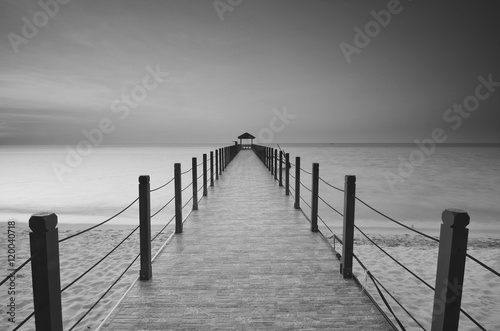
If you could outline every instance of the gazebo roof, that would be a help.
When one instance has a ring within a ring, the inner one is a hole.
[[[247,132],[245,132],[245,133],[239,136],[238,135],[238,139],[255,139],[255,137]]]

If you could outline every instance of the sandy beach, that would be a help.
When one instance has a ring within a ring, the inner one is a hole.
[[[430,329],[432,315],[434,292],[397,264],[376,247],[363,238],[357,237],[355,241],[354,252],[370,271],[415,318],[426,329]],[[488,330],[500,330],[500,325],[500,278],[471,260],[467,258],[461,307]],[[434,287],[437,264],[438,243],[429,240],[423,237],[403,234],[393,234],[389,235],[371,234],[370,237],[386,251],[428,283]],[[494,269],[500,271],[500,240],[488,238],[470,238],[468,246],[468,253]],[[388,295],[384,293],[394,311],[407,330],[422,330]],[[377,292],[371,280],[367,278],[362,268],[355,262],[354,273],[365,287],[373,296],[378,298]],[[462,313],[459,326],[459,330],[480,330]],[[383,301],[378,299],[379,306],[385,307]],[[388,309],[383,309],[389,314]],[[342,246],[336,246],[340,250]]]
[[[139,252],[139,238],[137,230],[129,239],[98,266],[69,288],[62,293],[63,321],[65,330],[70,329],[98,299],[127,267]],[[133,227],[121,225],[104,225],[60,244],[61,287],[63,288],[83,273],[110,251],[132,231]],[[1,317],[0,324],[0,330],[12,330],[33,311],[31,265],[29,264],[16,274],[15,283],[16,291],[15,295],[16,309],[15,324],[8,321],[6,302],[0,306]],[[138,275],[140,262],[136,262],[115,286],[89,314],[82,320],[74,330],[94,330],[117,302]],[[29,258],[29,229],[27,223],[16,223],[16,267]],[[62,239],[72,234],[92,226],[88,224],[59,224],[59,238]],[[152,244],[152,252],[153,256],[162,244],[174,230],[170,224],[165,231]],[[6,264],[7,258],[6,240],[2,240],[1,245],[0,260]],[[34,330],[34,319],[33,317],[19,330]],[[8,299],[7,291],[8,287],[4,284],[0,289],[2,298]],[[2,234],[7,234],[6,223],[0,223],[0,230]],[[156,234],[160,227],[153,227],[152,236]],[[6,276],[5,268],[2,268],[2,278]]]
[[[364,239],[356,237],[355,252],[369,269],[414,316],[425,328],[430,329],[433,296],[433,292]],[[138,253],[138,234],[136,233],[100,265],[62,294],[64,329],[72,327],[114,281]],[[60,244],[61,281],[63,287],[83,273],[131,232],[132,227],[120,225],[106,225]],[[500,279],[471,260],[467,260],[462,307],[489,330],[499,330],[500,324]],[[392,255],[434,287],[437,258],[437,244],[421,237],[390,232],[387,234],[371,234],[372,238]],[[3,303],[0,308],[1,319],[0,326],[1,330],[12,330],[21,321],[32,312],[31,267],[29,264],[16,275],[16,325],[7,320],[6,307]],[[138,275],[139,266],[137,262],[115,287],[82,321],[74,330],[92,330],[96,328]],[[500,271],[500,240],[488,238],[471,238],[469,242],[469,253],[495,269]],[[16,262],[18,266],[29,257],[29,230],[26,223],[18,223],[16,229]],[[390,303],[407,330],[420,330],[414,321],[389,298]],[[86,224],[71,225],[62,223],[59,227],[60,239],[90,226]],[[355,274],[370,293],[376,295],[376,290],[370,280],[366,278],[361,268],[355,263]],[[174,229],[170,226],[152,245],[153,255]],[[478,330],[467,318],[462,316],[460,323],[460,330]],[[0,259],[6,262],[6,243],[2,240]],[[20,330],[34,330],[33,317]],[[1,222],[1,232],[6,233],[6,224]],[[6,293],[7,289],[4,284],[0,290]],[[160,228],[154,227],[153,234],[157,233]],[[342,248],[337,243],[337,249]]]

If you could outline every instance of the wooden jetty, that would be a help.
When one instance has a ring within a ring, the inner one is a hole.
[[[60,240],[58,236],[56,213],[35,214],[29,220],[31,257],[0,282],[0,286],[31,261],[33,280],[34,311],[16,329],[34,316],[37,331],[63,331],[58,243],[72,238],[101,225],[116,217],[135,203],[139,203],[139,226],[140,242],[140,267],[138,279],[119,303],[99,326],[97,330],[310,330],[317,329],[340,330],[388,330],[397,329],[393,321],[405,329],[377,285],[383,286],[353,252],[354,213],[356,200],[375,210],[356,196],[356,176],[346,175],[344,190],[321,181],[344,193],[344,213],[337,212],[343,217],[343,236],[332,235],[342,246],[342,253],[336,252],[318,228],[319,164],[313,162],[311,175],[312,181],[310,192],[310,219],[301,211],[300,200],[307,204],[300,193],[302,170],[299,156],[294,160],[295,176],[290,175],[290,155],[272,147],[251,144],[239,144],[210,151],[210,160],[204,153],[202,164],[193,156],[191,169],[181,173],[181,163],[174,164],[174,178],[157,188],[151,190],[148,175],[139,176],[139,197],[118,213],[99,224]],[[443,213],[439,240],[399,223],[409,229],[439,243],[439,249],[435,287],[425,282],[410,270],[402,266],[435,292],[431,331],[458,330],[459,317],[462,313],[482,329],[482,325],[460,308],[466,256],[500,277],[499,273],[466,253],[470,217],[464,210],[446,209]],[[175,233],[163,244],[161,253],[151,260],[151,219],[171,202],[175,202],[175,214],[165,227],[175,219]],[[362,289],[352,271],[354,257],[375,285],[391,316],[372,299],[371,295]],[[175,196],[152,216],[150,210],[150,193],[173,183]],[[182,194],[191,185],[193,192],[191,199],[182,204]],[[120,276],[71,329],[76,326],[119,280]],[[190,173],[192,177],[190,184],[182,189],[181,176]],[[192,201],[191,214],[185,220],[181,212]],[[292,199],[290,176],[296,182]],[[253,139],[251,134],[245,133],[239,139]],[[109,253],[82,275],[102,262]],[[198,200],[198,194],[202,189],[204,198]],[[198,182],[202,177],[202,185],[198,190]],[[203,173],[197,176],[200,165]],[[417,323],[411,313],[404,310]]]
[[[197,208],[185,222],[183,232],[176,234],[153,264],[153,275],[150,281],[138,281],[103,326],[101,330],[258,330],[322,329],[335,330],[393,330],[391,326],[352,279],[344,279],[339,272],[340,264],[331,249],[320,234],[310,231],[310,224],[300,210],[294,209],[294,200],[280,193],[282,191],[252,150],[241,150],[215,185],[206,199],[201,200]]]

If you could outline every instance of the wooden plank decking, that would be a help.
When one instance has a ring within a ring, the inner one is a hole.
[[[228,167],[207,197],[200,202],[198,211],[194,211],[184,224],[184,233],[176,235],[153,264],[153,279],[149,281],[138,281],[104,326],[103,330],[293,330],[327,329],[332,330],[392,330],[390,326],[353,280],[343,280],[339,273],[339,262],[319,234],[310,232],[310,224],[301,212],[293,208],[293,197],[287,197],[252,151],[241,151]]]

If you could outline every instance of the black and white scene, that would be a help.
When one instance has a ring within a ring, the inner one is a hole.
[[[350,0],[0,0],[0,329],[5,331],[249,330],[401,330],[455,331],[500,330],[500,4],[496,1]]]

